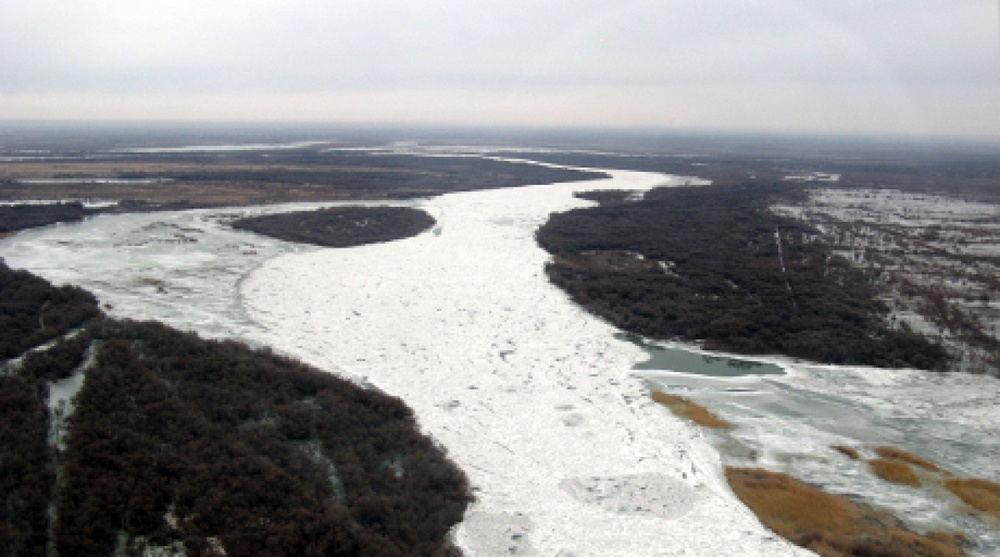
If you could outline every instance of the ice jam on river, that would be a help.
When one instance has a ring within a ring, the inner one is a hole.
[[[617,330],[575,306],[543,273],[548,256],[534,242],[534,233],[550,213],[587,205],[574,192],[599,189],[643,190],[688,180],[642,172],[610,171],[606,180],[452,194],[415,203],[438,219],[434,230],[402,241],[345,249],[305,248],[228,229],[224,223],[231,215],[299,207],[108,216],[23,233],[0,242],[0,254],[12,266],[31,270],[57,283],[73,283],[92,290],[113,316],[156,319],[212,337],[231,336],[270,346],[331,372],[341,373],[403,398],[415,411],[421,425],[469,475],[477,499],[455,531],[456,543],[470,555],[809,555],[766,530],[734,496],[723,479],[721,458],[695,426],[682,422],[649,398],[649,379],[718,403],[733,421],[749,424],[736,438],[773,467],[792,466],[829,485],[830,478],[863,476],[844,462],[821,468],[832,442],[876,443],[904,439],[899,424],[866,419],[872,413],[921,424],[951,424],[940,435],[957,440],[950,454],[931,454],[945,462],[975,461],[980,474],[998,480],[995,380],[961,374],[930,377],[920,373],[838,369],[778,361],[789,373],[783,377],[734,379],[633,372],[633,366],[648,357],[641,347],[620,338]],[[854,419],[847,424],[831,407],[845,408]],[[834,421],[840,429],[819,427]],[[922,500],[908,506],[927,509]]]
[[[651,401],[645,384],[628,371],[643,355],[637,348],[614,338],[614,329],[579,309],[545,278],[544,265],[549,256],[534,243],[534,232],[551,213],[584,204],[572,196],[574,191],[603,188],[644,189],[667,182],[667,176],[617,171],[610,180],[446,195],[422,205],[439,221],[435,230],[414,238],[355,249],[314,251],[271,259],[241,283],[246,310],[264,328],[259,340],[322,368],[342,371],[401,397],[414,408],[422,426],[469,475],[477,497],[456,534],[457,543],[471,555],[582,555],[725,554],[736,548],[745,555],[793,554],[796,550],[761,528],[753,515],[734,499],[721,477],[719,459],[694,428],[678,422]]]

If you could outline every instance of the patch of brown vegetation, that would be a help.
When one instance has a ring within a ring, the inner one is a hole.
[[[3,198],[8,200],[57,199],[133,200],[159,204],[186,203],[192,207],[235,206],[304,201],[335,201],[353,199],[394,199],[432,196],[452,192],[596,178],[605,174],[543,167],[477,158],[435,158],[336,154],[305,149],[279,153],[242,152],[210,157],[188,153],[128,153],[122,157],[64,161],[25,161],[0,164],[0,184]],[[94,179],[105,178],[139,180],[125,183],[94,183]],[[72,182],[42,183],[21,180],[68,179]]]
[[[940,468],[933,462],[913,454],[891,446],[881,446],[876,449],[876,453],[882,458],[900,461],[923,468],[930,471],[940,471]]]
[[[12,183],[4,184],[3,198],[10,200],[59,199],[87,199],[111,201],[124,200],[139,200],[151,203],[187,203],[193,207],[238,206],[284,202],[332,201],[358,199],[385,199],[387,194],[370,188],[330,187],[305,184],[283,184],[279,186],[265,183],[219,181],[215,182],[179,182],[164,184],[25,184]]]
[[[860,455],[858,451],[852,447],[843,445],[837,445],[832,447],[832,448],[841,453],[847,456],[853,460],[860,460]]]
[[[944,536],[937,534],[924,536],[905,530],[894,516],[853,502],[845,498],[827,493],[784,474],[755,469],[726,468],[726,477],[734,492],[758,517],[765,526],[793,543],[827,557],[842,557],[858,555],[958,557],[962,555],[959,545],[961,538]]]
[[[701,426],[722,429],[729,429],[734,427],[734,424],[718,417],[706,408],[680,396],[667,393],[660,391],[652,391],[651,395],[653,400],[668,407],[675,415],[688,419]]]
[[[880,458],[870,461],[870,465],[875,475],[884,480],[893,483],[917,487],[921,485],[921,481],[910,466],[903,462],[893,460],[889,460]]]
[[[84,160],[63,162],[50,160],[6,163],[0,166],[0,179],[40,179],[56,177],[63,178],[100,178],[135,175],[154,177],[169,177],[173,174],[212,171],[220,172],[278,170],[288,172],[334,172],[338,173],[351,172],[357,173],[382,172],[407,173],[409,169],[402,170],[372,166],[345,165],[316,163],[310,164],[248,162],[243,163],[226,160],[202,159],[196,162],[96,160]]]
[[[979,510],[992,515],[1000,520],[1000,483],[982,479],[948,479],[943,483],[946,487],[960,498],[967,504]]]
[[[969,540],[965,534],[961,532],[944,532],[938,531],[936,532],[928,532],[927,537],[933,540],[956,547],[961,547],[968,544]]]

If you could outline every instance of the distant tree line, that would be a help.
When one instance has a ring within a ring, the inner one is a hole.
[[[605,173],[465,156],[425,156],[302,149],[282,151],[229,153],[208,159],[188,154],[145,154],[140,157],[151,162],[191,162],[191,166],[185,169],[171,170],[157,177],[183,182],[253,184],[312,184],[321,189],[369,192],[368,197],[408,198],[438,195],[448,192],[510,187],[606,177]],[[120,178],[148,178],[153,176],[145,173],[120,173]]]
[[[131,199],[121,199],[115,203],[98,207],[87,207],[79,202],[66,202],[35,204],[20,204],[9,206],[0,206],[0,237],[22,230],[66,222],[67,223],[78,222],[89,216],[111,213],[115,214],[145,212],[185,210],[195,208],[200,205],[185,201],[160,202]]]
[[[418,427],[410,409],[399,399],[349,382],[286,358],[229,341],[207,341],[154,322],[113,321],[97,316],[83,331],[27,356],[0,380],[0,555],[77,555],[140,554],[145,547],[183,547],[188,554],[212,554],[220,548],[230,555],[457,555],[446,536],[472,500],[467,478]],[[86,374],[68,425],[64,452],[47,443],[51,419],[47,405],[50,383],[78,371]],[[35,341],[30,331],[3,329],[4,338],[19,346]],[[60,291],[34,276],[48,296]],[[0,323],[8,323],[6,312],[14,306],[0,304]],[[43,308],[34,303],[36,323]],[[24,274],[3,268],[24,282]],[[50,525],[49,504],[56,521]]]
[[[140,153],[118,154],[111,158],[96,155],[85,160],[74,160],[66,169],[60,163],[49,161],[19,163],[19,174],[33,176],[73,176],[82,178],[80,182],[26,183],[10,178],[0,178],[0,196],[15,199],[44,199],[91,198],[129,200],[128,206],[83,210],[90,212],[162,210],[172,208],[245,205],[297,201],[322,201],[352,199],[411,199],[455,192],[603,178],[605,173],[470,156],[424,156],[332,150],[324,147],[316,149],[301,149],[215,153]],[[135,183],[92,183],[96,177],[140,181]]]
[[[416,235],[434,226],[435,220],[427,213],[418,209],[402,207],[336,207],[314,211],[303,211],[244,218],[231,222],[234,228],[250,231],[287,241],[330,247],[350,247],[405,238]]]
[[[249,152],[229,155],[211,160],[191,160],[196,166],[182,170],[169,170],[161,175],[146,173],[120,173],[120,178],[168,178],[183,182],[283,184],[314,184],[322,188],[372,191],[379,197],[407,198],[461,191],[518,186],[600,178],[607,174],[525,163],[502,161],[476,157],[430,157],[392,154],[294,151],[263,153]],[[160,160],[178,160],[174,155],[145,156]]]
[[[540,245],[555,256],[546,269],[551,280],[569,293],[576,302],[623,329],[654,338],[699,341],[707,348],[754,354],[777,353],[828,363],[943,369],[950,357],[940,345],[916,334],[891,328],[886,320],[888,308],[878,300],[872,278],[831,252],[808,225],[772,214],[767,208],[774,197],[799,195],[795,185],[782,184],[756,185],[661,188],[648,192],[641,201],[628,201],[622,196],[599,196],[601,206],[553,215],[537,234]]]

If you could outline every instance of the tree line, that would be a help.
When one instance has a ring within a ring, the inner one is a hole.
[[[58,222],[76,222],[82,220],[87,213],[82,203],[78,202],[0,206],[0,234],[12,233],[19,230],[52,224]]]

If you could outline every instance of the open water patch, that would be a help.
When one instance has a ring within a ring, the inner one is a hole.
[[[627,333],[621,333],[614,335],[620,340],[631,342],[644,350],[649,358],[633,366],[634,371],[659,371],[705,375],[715,377],[731,377],[781,375],[785,373],[782,368],[776,365],[722,356],[710,355],[682,349],[664,346],[651,342],[638,335]]]

